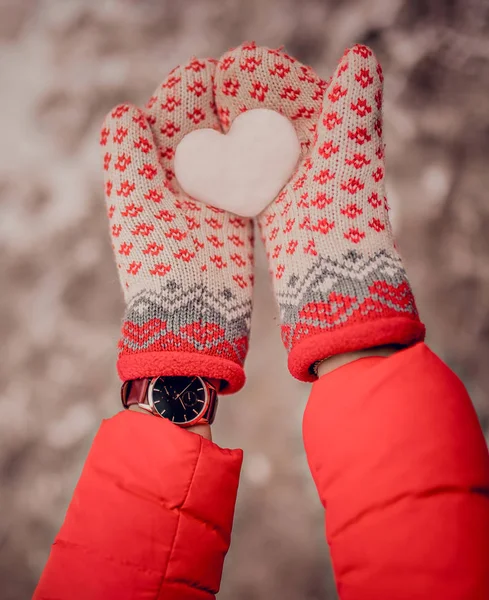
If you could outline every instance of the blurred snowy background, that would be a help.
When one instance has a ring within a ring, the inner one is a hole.
[[[359,42],[372,45],[383,65],[386,76],[385,126],[387,137],[389,196],[400,246],[429,332],[429,343],[460,375],[468,387],[487,435],[489,428],[489,7],[487,0],[64,0],[0,0],[0,438],[0,597],[4,600],[29,599],[62,519],[99,420],[119,410],[119,384],[114,368],[122,301],[110,247],[102,196],[98,141],[100,124],[106,111],[123,100],[142,105],[169,70],[192,55],[216,56],[249,38],[273,47],[285,44],[287,51],[327,77],[346,46]],[[244,447],[246,454],[232,546],[225,567],[220,600],[307,600],[335,598],[323,528],[322,516],[302,451],[301,416],[309,388],[289,377],[262,254],[258,255],[256,309],[248,368],[249,384],[243,392],[221,403],[214,439],[222,445]]]

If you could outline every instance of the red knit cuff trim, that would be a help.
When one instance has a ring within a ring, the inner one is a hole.
[[[309,371],[312,364],[325,358],[347,352],[356,351],[383,345],[394,344],[408,346],[423,340],[425,336],[425,326],[419,321],[400,317],[396,317],[357,324],[307,337],[297,343],[289,353],[288,362],[289,371],[296,378],[305,382],[313,382],[318,378]]]
[[[124,354],[119,357],[117,364],[117,370],[122,381],[148,377],[167,376],[197,376],[223,380],[223,384],[220,393],[229,394],[239,391],[245,383],[245,374],[243,368],[235,362],[220,357],[188,352],[143,352],[132,354]]]

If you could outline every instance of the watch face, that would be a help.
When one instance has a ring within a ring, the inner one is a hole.
[[[175,423],[186,425],[198,419],[206,410],[208,403],[208,398],[206,389],[202,380],[198,377],[160,377],[153,381],[150,387],[150,399],[156,411],[163,417],[170,420]]]

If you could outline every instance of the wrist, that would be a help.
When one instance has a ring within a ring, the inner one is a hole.
[[[212,435],[211,426],[208,424],[196,424],[196,425],[186,428],[186,430],[192,433],[199,435],[207,440],[212,441]]]
[[[360,359],[370,357],[382,357],[387,358],[401,349],[397,346],[392,345],[388,346],[383,346],[365,349],[339,354],[325,359],[317,365],[316,371],[319,378],[342,366]]]

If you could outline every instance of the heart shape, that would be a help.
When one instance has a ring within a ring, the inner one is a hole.
[[[175,175],[182,189],[190,196],[205,203],[245,217],[254,217],[263,211],[274,199],[293,174],[300,155],[300,144],[293,126],[289,120],[278,112],[268,109],[254,109],[243,113],[237,117],[226,135],[212,129],[200,129],[187,134],[177,146],[174,161]]]

